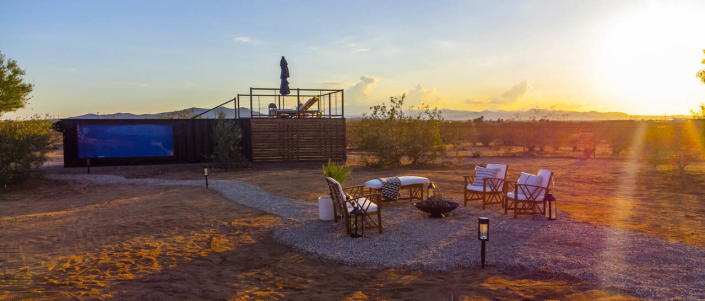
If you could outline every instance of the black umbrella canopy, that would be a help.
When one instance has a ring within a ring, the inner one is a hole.
[[[286,95],[290,94],[289,83],[287,79],[289,76],[288,64],[284,56],[283,55],[280,61],[281,73],[280,77],[281,81],[280,88],[280,94],[285,95]]]

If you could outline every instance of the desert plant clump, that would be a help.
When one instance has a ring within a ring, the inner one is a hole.
[[[432,109],[427,106],[420,106],[409,108],[412,113],[405,112],[404,102],[405,94],[398,97],[390,97],[389,104],[385,103],[371,107],[372,112],[364,115],[356,129],[354,135],[360,149],[371,156],[373,160],[367,160],[368,165],[380,167],[394,167],[402,165],[405,159],[412,164],[420,164],[430,162],[445,153],[445,148],[441,134],[441,113],[436,108]]]
[[[224,114],[218,114],[218,120],[213,130],[212,136],[213,144],[213,152],[211,160],[214,167],[226,170],[235,168],[246,167],[250,165],[250,163],[242,152],[242,148],[241,144],[243,135],[240,127],[235,120],[229,120],[224,118]]]
[[[4,121],[0,122],[0,188],[19,182],[39,173],[39,168],[46,160],[46,154],[53,149],[54,141],[51,129],[51,121],[36,118],[31,120],[19,121]]]
[[[333,160],[328,160],[327,164],[322,166],[322,171],[324,176],[332,178],[342,184],[348,179],[352,171],[349,168],[342,164],[338,164],[332,161]]]
[[[645,160],[654,167],[662,165],[670,166],[675,173],[673,174],[681,177],[685,176],[687,167],[693,164],[699,157],[699,149],[702,149],[701,140],[703,136],[702,128],[693,121],[685,121],[678,123],[674,123],[658,126],[654,126],[647,128],[645,135],[645,143],[650,146],[645,149],[644,154]]]

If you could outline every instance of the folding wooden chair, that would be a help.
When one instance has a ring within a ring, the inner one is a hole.
[[[379,234],[383,232],[381,213],[381,209],[378,205],[379,201],[379,194],[375,193],[365,193],[365,186],[355,186],[344,189],[339,182],[332,178],[326,177],[326,181],[329,187],[331,198],[334,202],[334,211],[335,221],[338,222],[339,218],[343,219],[346,225],[346,233],[351,234],[351,212],[356,208],[364,212],[365,228],[379,228]]]
[[[486,205],[495,204],[504,204],[505,185],[505,181],[508,168],[508,165],[504,164],[487,164],[485,168],[498,170],[493,177],[483,177],[482,184],[475,183],[475,180],[478,175],[476,171],[476,176],[464,176],[465,183],[464,186],[464,205],[467,206],[467,201],[482,200],[483,204],[482,208],[485,209]]]

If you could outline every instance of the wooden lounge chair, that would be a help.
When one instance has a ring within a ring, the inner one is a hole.
[[[273,108],[269,108],[270,115],[277,117],[285,118],[300,117],[314,116],[319,117],[322,115],[322,112],[317,110],[311,110],[314,104],[319,101],[319,96],[314,96],[304,103],[300,104],[297,109],[277,109],[276,106]]]
[[[325,179],[329,187],[331,198],[334,203],[334,214],[336,223],[340,218],[345,222],[347,235],[351,233],[351,217],[350,213],[356,208],[364,212],[365,228],[378,228],[381,234],[383,230],[381,212],[381,208],[377,205],[379,202],[379,195],[375,193],[369,193],[365,194],[365,188],[362,186],[355,186],[344,189],[339,182],[332,178],[326,177]],[[372,217],[376,216],[376,220]]]
[[[514,217],[520,215],[545,214],[546,204],[544,196],[549,193],[549,186],[552,180],[553,174],[550,170],[540,169],[536,175],[524,173],[521,174],[516,184],[509,184],[509,192],[505,196],[505,214],[510,210],[514,210]]]
[[[504,205],[504,196],[506,189],[506,183],[505,181],[508,168],[507,164],[487,164],[486,168],[496,170],[496,174],[491,177],[484,177],[481,184],[476,181],[475,180],[478,175],[476,170],[476,176],[464,176],[464,205],[467,206],[467,201],[482,200],[482,207],[484,211],[486,205],[495,204],[500,204]]]

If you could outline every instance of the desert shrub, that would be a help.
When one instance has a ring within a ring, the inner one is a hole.
[[[696,110],[691,110],[691,115],[692,113],[693,118],[698,119],[705,119],[705,104],[701,103]],[[703,77],[705,81],[705,70],[700,71],[704,73]]]
[[[632,144],[634,139],[634,128],[618,127],[605,127],[599,134],[600,138],[604,140],[609,146],[611,151],[611,156],[618,156]]]
[[[242,152],[242,132],[240,126],[233,120],[225,119],[223,114],[219,114],[217,122],[212,133],[213,147],[212,162],[215,167],[227,170],[233,168],[246,167],[250,165],[250,163]]]
[[[0,121],[0,186],[12,184],[23,180],[37,173],[39,168],[46,160],[46,154],[53,149],[54,143],[54,136],[51,131],[51,122],[47,120],[37,119],[22,121]]]
[[[323,165],[322,170],[324,176],[332,178],[342,184],[348,179],[351,173],[351,170],[342,164],[337,164],[331,160],[328,160],[327,164]]]
[[[684,176],[687,167],[698,159],[700,143],[704,137],[701,128],[693,125],[691,121],[678,124],[667,124],[651,126],[646,129],[645,140],[644,156],[647,162],[656,167],[660,165],[667,165],[671,166],[678,176]]]
[[[435,159],[444,153],[445,149],[441,135],[441,113],[436,109],[432,109],[427,106],[422,106],[411,108],[413,113],[409,114],[405,110],[404,106],[405,94],[400,97],[390,97],[389,104],[385,103],[371,107],[372,112],[364,115],[353,134],[361,149],[374,157],[375,161],[368,161],[369,165],[388,167],[400,166],[405,158],[413,164],[425,163]]]
[[[532,153],[537,150],[539,145],[540,131],[537,123],[535,122],[520,123],[521,129],[514,129],[516,137],[516,141],[519,146],[523,147],[524,151],[527,152]]]
[[[490,146],[490,145],[497,137],[493,135],[493,128],[489,127],[483,127],[478,129],[478,133],[476,139],[476,141],[480,143],[483,146]]]

